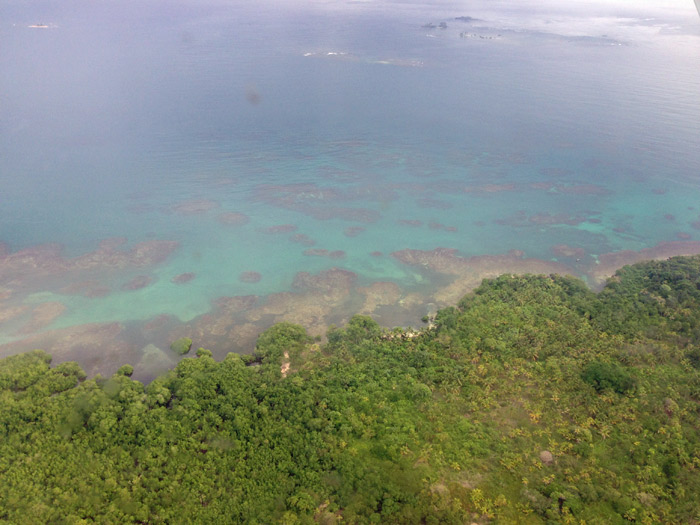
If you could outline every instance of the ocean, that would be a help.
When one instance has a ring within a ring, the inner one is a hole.
[[[185,335],[220,359],[228,352],[252,353],[257,335],[276,321],[300,322],[316,337],[359,312],[386,326],[420,327],[422,317],[456,301],[484,278],[504,273],[570,273],[597,289],[617,267],[642,259],[700,252],[700,19],[691,1],[554,3],[365,1],[329,2],[183,0],[144,2],[26,2],[6,0],[0,12],[0,356],[42,347],[59,361],[76,360],[91,374],[111,374],[125,362],[135,366],[134,377],[147,381],[177,363],[169,342]]]

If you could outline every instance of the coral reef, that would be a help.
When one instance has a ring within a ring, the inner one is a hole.
[[[311,246],[315,245],[315,241],[306,235],[301,233],[290,236],[290,241],[300,244],[304,246]]]
[[[224,225],[231,226],[241,226],[249,223],[250,219],[247,215],[237,212],[223,212],[217,215],[217,221]]]
[[[289,233],[293,232],[297,230],[297,226],[292,224],[284,224],[272,226],[262,229],[263,233],[274,234]]]
[[[446,201],[441,200],[428,197],[424,197],[416,200],[417,205],[422,208],[427,208],[443,210],[452,208],[454,205]]]
[[[368,286],[358,288],[358,292],[364,296],[364,302],[359,311],[360,314],[369,315],[375,313],[379,306],[388,305],[393,305],[397,304],[403,295],[402,291],[397,284],[390,282],[375,282]]]
[[[405,249],[393,252],[392,257],[405,264],[425,269],[442,274],[456,277],[450,284],[437,290],[433,295],[434,301],[439,304],[446,304],[455,303],[465,294],[479,285],[484,278],[492,278],[502,274],[517,273],[549,273],[572,274],[572,269],[562,264],[544,260],[522,258],[522,253],[512,251],[504,255],[491,255],[464,257],[457,255],[457,250],[444,248],[437,248],[431,251]]]
[[[672,241],[660,243],[653,247],[644,249],[637,251],[629,250],[607,253],[599,256],[596,264],[590,266],[585,272],[589,279],[589,283],[596,287],[602,287],[608,277],[612,276],[616,270],[624,266],[645,260],[659,260],[680,255],[694,255],[700,253],[700,241]]]
[[[123,324],[116,323],[99,323],[74,326],[57,330],[50,330],[29,336],[0,346],[0,354],[4,356],[39,348],[50,348],[54,364],[66,361],[78,361],[87,374],[93,376],[98,373],[107,374],[113,373],[125,362],[130,361],[134,348],[122,338]]]
[[[248,271],[240,274],[239,281],[243,283],[256,283],[260,281],[262,277],[260,273],[253,271]]]
[[[187,283],[191,281],[195,278],[195,273],[191,272],[187,272],[178,275],[172,278],[170,282],[177,284],[182,284]]]
[[[412,220],[402,219],[404,220],[399,220],[397,223],[401,225],[413,227],[419,227],[423,225],[423,222],[420,220]]]
[[[123,269],[129,267],[142,267],[154,265],[163,262],[178,246],[177,241],[167,241],[155,240],[138,243],[128,250],[118,250],[125,243],[120,239],[102,241],[97,250],[72,258],[64,258],[59,244],[46,244],[25,249],[5,255],[0,260],[0,281],[13,285],[30,283],[35,284],[41,279],[52,276],[64,275],[71,272],[94,271],[109,269]]]
[[[91,298],[103,297],[107,295],[111,292],[111,289],[95,280],[85,280],[71,283],[59,289],[59,293],[66,295],[79,295]]]
[[[175,205],[171,208],[172,211],[180,215],[201,215],[219,207],[219,203],[208,199],[197,199],[182,202]]]
[[[152,278],[148,276],[140,275],[133,278],[122,286],[121,289],[127,291],[133,291],[142,289],[151,284]]]
[[[447,232],[451,232],[453,233],[458,231],[458,228],[453,226],[447,226],[441,223],[440,223],[433,221],[428,224],[429,228],[435,230],[442,230]]]
[[[512,227],[546,226],[563,225],[575,226],[589,220],[589,217],[584,215],[570,215],[566,213],[559,213],[553,214],[544,212],[528,215],[524,210],[520,210],[506,218],[497,219],[493,222],[500,225]]]
[[[353,226],[346,228],[343,232],[343,234],[347,237],[355,237],[357,236],[366,230],[364,227],[358,226]]]
[[[306,256],[317,256],[328,257],[332,259],[339,259],[345,257],[345,252],[342,250],[337,250],[331,251],[324,249],[307,249],[302,253]]]
[[[558,257],[573,258],[582,258],[585,254],[585,249],[578,247],[571,247],[565,244],[558,244],[551,247],[551,251],[554,255]]]
[[[66,309],[65,305],[59,302],[46,302],[38,305],[33,308],[30,321],[18,332],[21,334],[31,334],[49,325],[58,317],[63,314]]]
[[[380,216],[378,211],[360,207],[356,208],[344,206],[344,203],[355,200],[366,199],[385,201],[391,198],[391,194],[379,198],[377,189],[350,190],[344,193],[340,190],[331,188],[323,188],[314,184],[290,184],[286,185],[262,185],[257,188],[255,194],[255,199],[270,205],[304,214],[320,220],[338,219],[366,223],[376,222]]]

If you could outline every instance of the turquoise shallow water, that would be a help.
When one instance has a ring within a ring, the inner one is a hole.
[[[77,358],[93,371],[108,371],[120,360],[138,360],[147,343],[164,349],[172,337],[196,333],[196,343],[249,351],[256,331],[282,318],[307,319],[313,331],[362,309],[386,323],[414,324],[441,303],[438,291],[457,274],[445,273],[445,259],[415,266],[391,256],[392,251],[450,248],[461,258],[519,250],[523,258],[565,264],[570,272],[586,276],[602,254],[652,248],[663,242],[700,240],[700,23],[691,5],[595,6],[509,8],[485,2],[470,5],[400,3],[312,4],[302,8],[291,3],[184,2],[145,6],[65,4],[60,10],[50,4],[9,2],[2,7],[0,158],[0,238],[6,245],[0,273],[0,353],[53,344],[59,359]],[[86,262],[104,239],[125,238],[116,251],[123,254],[142,243],[177,241],[177,248],[152,260],[107,258],[103,251]],[[72,331],[88,323],[121,323],[120,331],[77,338]],[[298,278],[299,271],[317,277],[334,267],[354,273],[349,289],[342,274],[311,284]],[[222,309],[217,297],[256,296],[255,302],[233,311]],[[377,282],[399,285],[382,289],[378,306],[370,307],[366,287]],[[63,251],[24,256],[45,243],[57,243]],[[105,337],[120,341],[111,351]],[[185,273],[188,282],[172,282]]]

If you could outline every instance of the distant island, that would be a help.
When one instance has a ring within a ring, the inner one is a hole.
[[[437,25],[436,25],[432,23],[427,23],[422,26],[422,28],[433,29],[437,28],[442,29],[447,29],[447,23],[445,22],[441,22]]]
[[[700,496],[700,426],[700,255],[639,263],[621,268],[597,294],[576,278],[557,275],[505,275],[485,281],[456,304],[426,318],[421,331],[385,330],[368,316],[355,316],[344,327],[330,327],[323,346],[297,324],[279,323],[260,335],[254,355],[230,354],[218,363],[205,348],[147,386],[131,379],[132,367],[125,364],[114,376],[89,379],[75,362],[50,367],[51,355],[39,350],[0,359],[0,485],[0,521],[11,523],[407,523],[696,523]],[[172,352],[189,352],[191,339],[175,341]]]
[[[456,17],[455,20],[463,22],[471,23],[472,22],[482,21],[482,20],[468,16],[459,16],[461,17]]]

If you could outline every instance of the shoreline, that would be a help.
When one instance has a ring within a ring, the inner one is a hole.
[[[176,365],[180,358],[168,349],[171,342],[181,337],[191,337],[195,349],[201,347],[211,350],[215,358],[222,359],[229,352],[248,354],[253,352],[258,335],[274,324],[284,321],[302,325],[312,337],[323,338],[331,325],[344,325],[354,314],[369,315],[384,328],[402,327],[408,329],[420,328],[422,317],[436,314],[438,309],[455,304],[465,295],[480,285],[483,280],[505,274],[563,274],[580,278],[594,291],[601,290],[607,279],[624,266],[645,260],[660,260],[675,256],[700,254],[700,241],[676,241],[662,243],[650,248],[612,252],[582,261],[575,249],[562,248],[559,262],[527,258],[523,252],[514,250],[502,255],[482,255],[463,257],[454,249],[415,250],[405,249],[390,254],[394,260],[424,276],[427,282],[419,288],[402,287],[390,281],[361,282],[357,274],[338,266],[313,274],[298,271],[290,290],[259,296],[220,297],[211,301],[211,311],[183,323],[171,315],[161,314],[145,321],[121,321],[82,324],[51,330],[51,323],[66,310],[58,301],[46,301],[33,306],[9,304],[12,292],[9,286],[0,290],[0,321],[5,325],[13,319],[28,319],[16,340],[0,345],[0,357],[40,348],[51,354],[55,363],[77,361],[90,377],[100,374],[109,376],[126,362],[134,366],[134,378],[147,382]],[[54,265],[41,264],[40,249],[0,255],[0,276],[7,277],[19,263],[31,269],[23,274],[25,279],[36,279],[40,276],[73,276],[106,268],[111,271],[156,265],[164,261],[177,245],[164,240],[143,243],[126,250],[121,242],[106,241],[95,252],[70,259],[54,259]],[[61,252],[55,246],[52,255]]]

